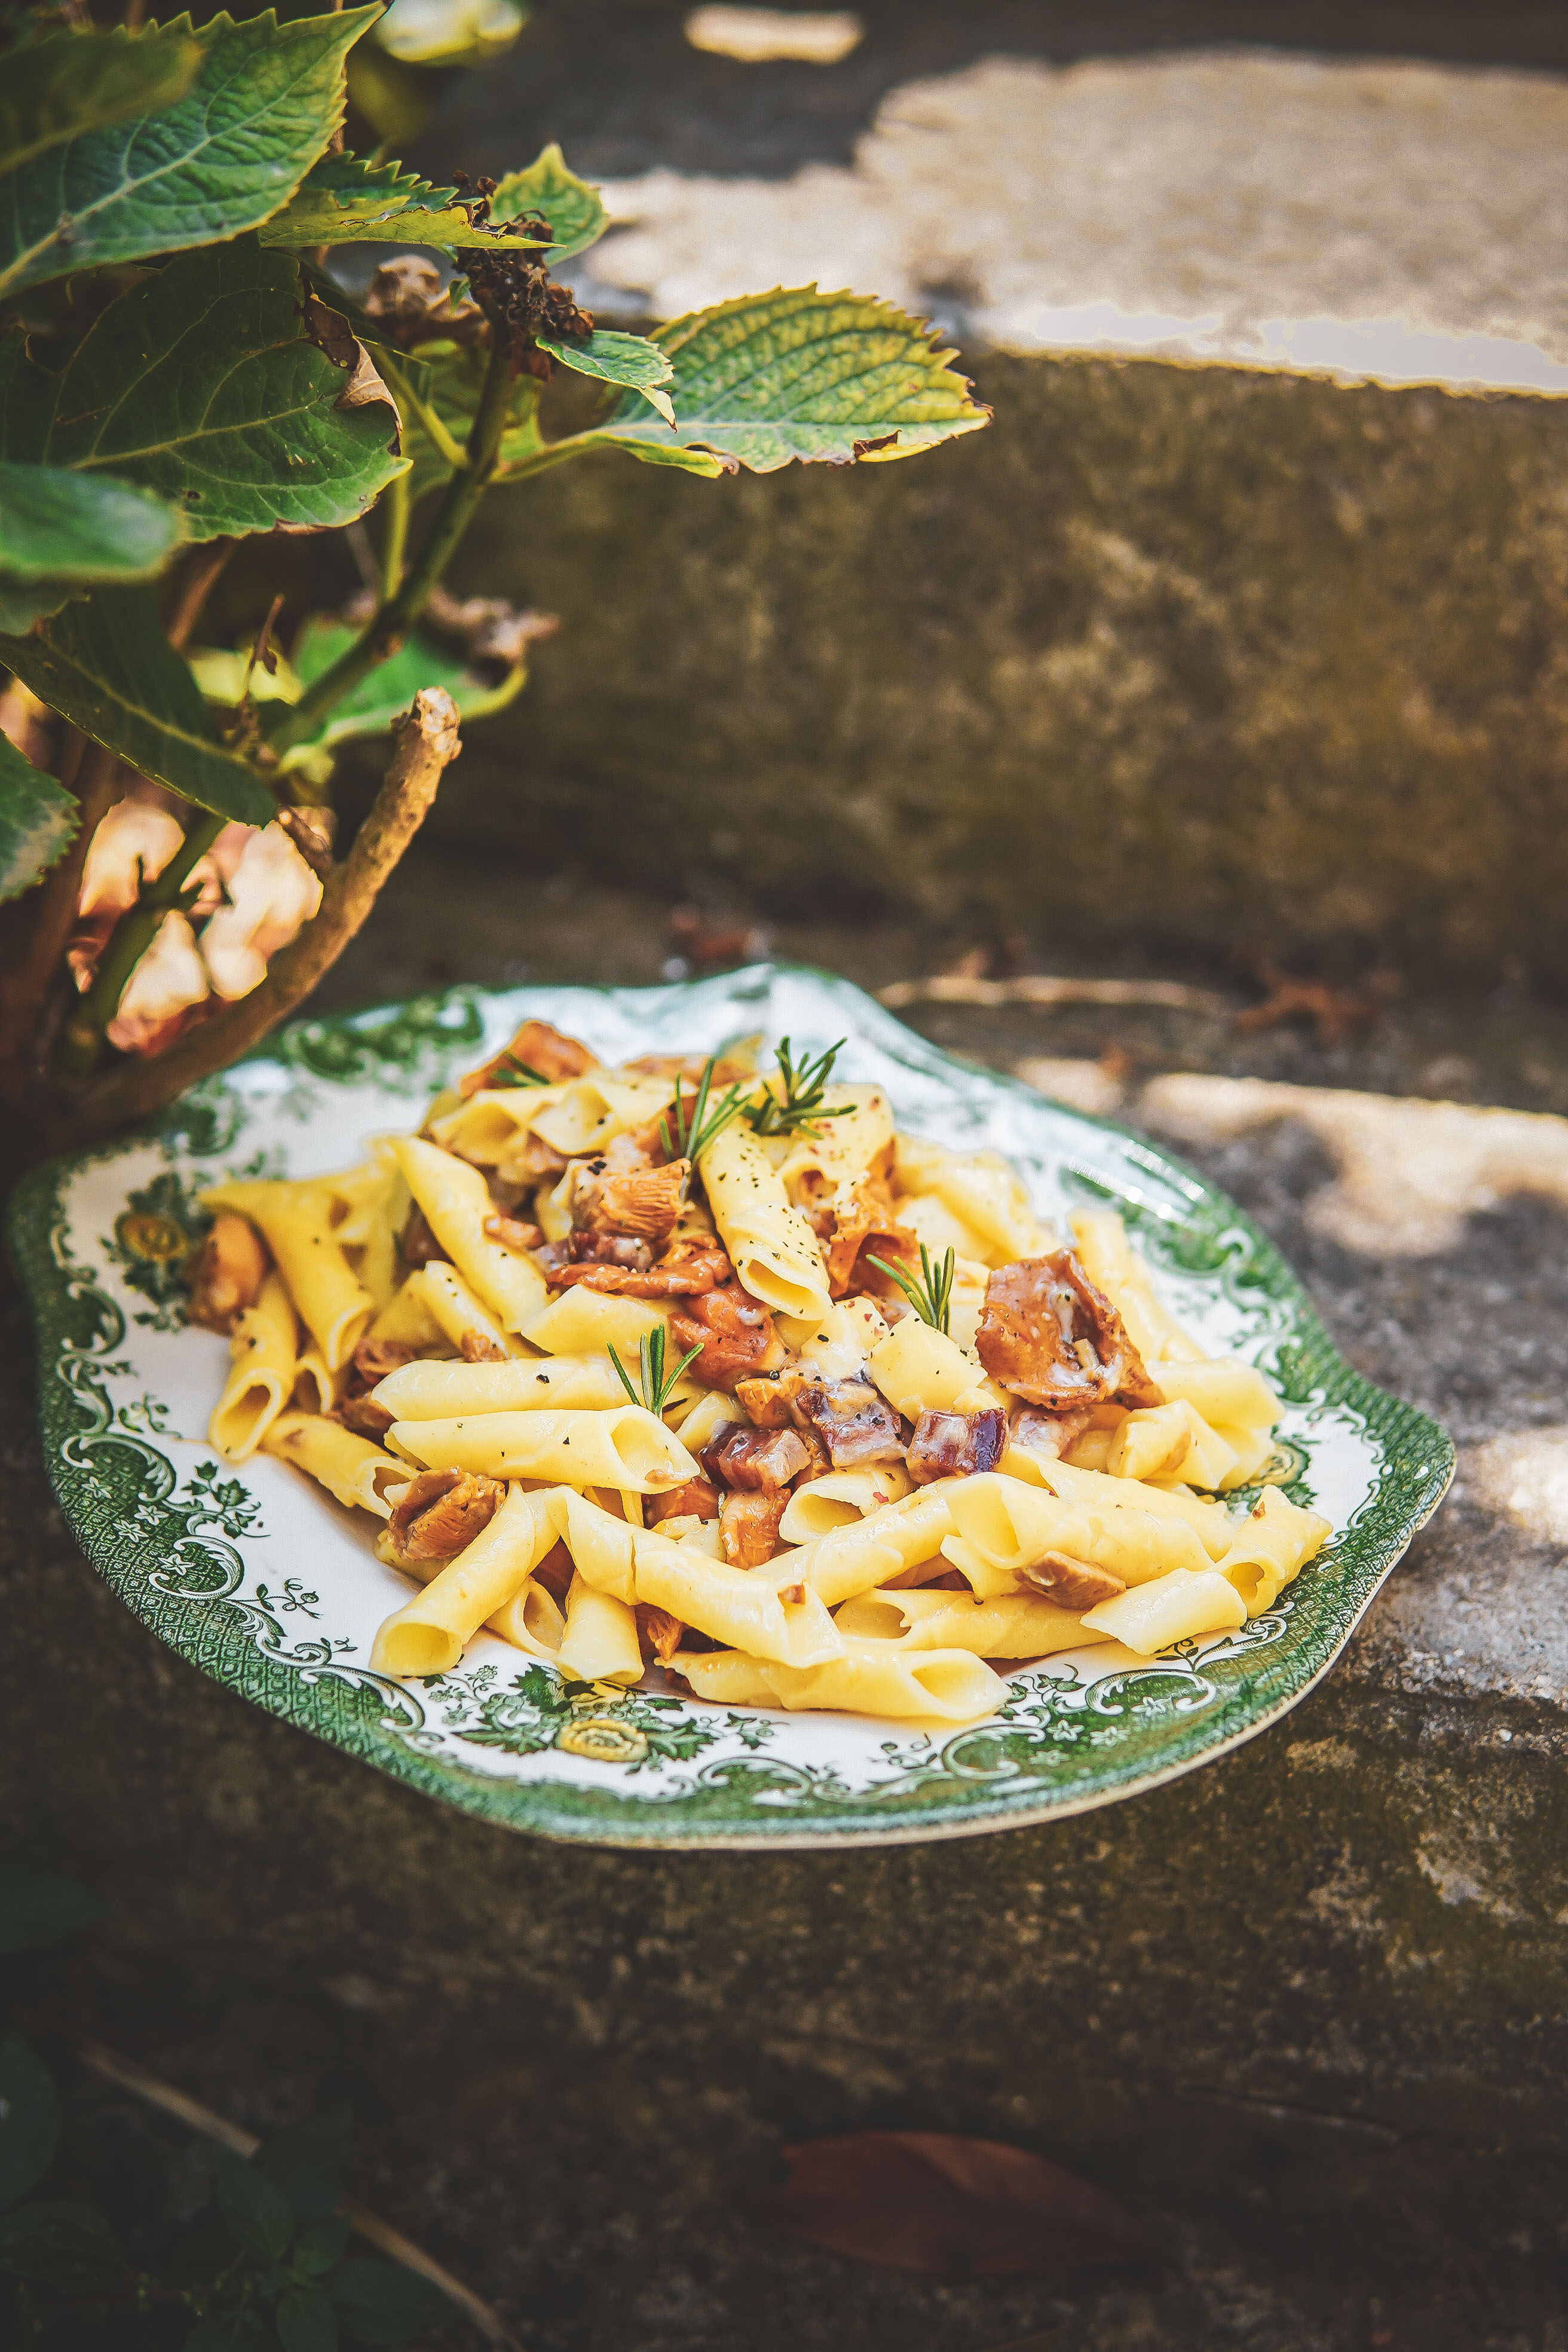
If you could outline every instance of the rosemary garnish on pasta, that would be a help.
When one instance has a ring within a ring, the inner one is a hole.
[[[734,1085],[710,1109],[709,1100],[717,1057],[711,1055],[704,1066],[690,1110],[687,1110],[686,1098],[679,1081],[670,1111],[660,1118],[659,1133],[668,1160],[687,1159],[696,1163],[701,1154],[740,1114],[744,1104],[745,1087]]]
[[[666,1366],[666,1331],[662,1321],[655,1330],[644,1333],[639,1339],[640,1393],[630,1378],[612,1341],[606,1349],[616,1370],[633,1404],[646,1408],[656,1419],[661,1417],[682,1374],[701,1351],[701,1343],[694,1347],[667,1374]]]
[[[507,1066],[497,1071],[489,1079],[491,1088],[546,1087],[552,1082],[542,1073],[508,1050],[497,1058]]]
[[[806,1139],[818,1133],[818,1120],[848,1116],[854,1106],[825,1107],[822,1098],[837,1055],[847,1041],[842,1038],[814,1060],[807,1055],[797,1066],[794,1060],[789,1037],[781,1039],[776,1054],[783,1093],[769,1092],[746,1112],[750,1124],[759,1137],[794,1133]]]
[[[946,1335],[950,1332],[951,1303],[956,1266],[956,1250],[950,1245],[942,1260],[934,1261],[926,1244],[921,1243],[922,1277],[919,1282],[903,1265],[868,1255],[868,1260],[895,1282],[921,1318],[933,1328]]]

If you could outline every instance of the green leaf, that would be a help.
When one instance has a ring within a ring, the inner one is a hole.
[[[990,412],[972,400],[969,384],[949,368],[954,352],[932,348],[927,326],[878,300],[806,288],[742,298],[661,326],[653,337],[673,362],[669,386],[678,418],[674,439],[637,399],[628,398],[605,425],[572,438],[577,446],[619,446],[642,458],[668,463],[672,445],[763,474],[796,460],[840,464],[902,458],[988,423]]]
[[[0,733],[0,902],[29,889],[66,849],[78,829],[77,802],[51,777],[34,768],[9,739]],[[68,1931],[74,1919],[60,1927],[36,1932],[40,1920],[24,1897],[16,1906],[8,1900],[5,1882],[11,1873],[0,1873],[0,1952],[24,1949]],[[57,1885],[71,1888],[73,1882],[58,1880]],[[84,1890],[73,1890],[88,1902]],[[99,1906],[89,1916],[99,1916]]]
[[[300,268],[291,256],[264,252],[247,237],[183,256],[123,293],[101,313],[58,378],[26,356],[9,357],[0,373],[12,421],[5,429],[5,453],[135,484],[177,505],[190,539],[331,528],[357,520],[408,463],[399,453],[396,412],[371,378],[360,401],[360,382],[306,332]],[[343,352],[359,356],[352,339],[342,335]],[[58,574],[70,568],[57,558],[48,568]]]
[[[175,103],[188,92],[202,65],[202,49],[195,39],[178,33],[133,35],[117,26],[104,33],[67,32],[6,49],[0,89],[0,176],[15,172],[47,149],[88,131],[136,113],[149,113]]]
[[[596,330],[585,342],[574,342],[542,334],[535,336],[539,346],[568,368],[587,376],[639,392],[672,427],[677,420],[668,394],[658,389],[673,375],[673,362],[658,344],[644,338],[616,331]]]
[[[344,2263],[331,2280],[329,2289],[345,2333],[357,2342],[392,2347],[406,2343],[453,2318],[454,2309],[448,2299],[419,2274],[395,2264],[363,2259]]]
[[[304,2278],[317,2277],[332,2269],[342,2257],[351,2233],[352,2224],[341,2216],[309,2221],[300,2233],[291,2256],[291,2266],[296,2275]]]
[[[41,620],[55,614],[72,596],[82,593],[76,583],[61,581],[43,581],[26,588],[14,585],[0,576],[0,635],[25,635]]]
[[[579,178],[566,164],[559,143],[549,144],[531,165],[501,177],[490,200],[490,218],[500,223],[530,214],[539,214],[549,222],[554,238],[544,258],[550,270],[595,244],[605,232],[608,217],[597,188]]]
[[[151,590],[101,589],[84,602],[69,604],[41,634],[0,640],[0,657],[40,699],[147,777],[216,814],[249,824],[266,824],[276,813],[276,801],[251,768],[217,741],[195,677],[163,635]]]
[[[0,1955],[44,1947],[96,1922],[107,1916],[107,1907],[75,1879],[47,1869],[16,1864],[0,1866]],[[67,829],[47,864],[76,831],[76,803],[49,777],[39,775],[7,740],[0,737],[0,775],[4,803],[8,804],[13,788],[29,778],[47,785],[67,806],[59,813],[68,818]],[[8,863],[12,852],[9,839],[0,833],[0,857]],[[18,775],[4,759],[5,750],[23,764]]]
[[[488,716],[515,699],[527,676],[521,664],[498,685],[486,680],[467,667],[459,655],[432,637],[416,632],[391,656],[323,717],[318,732],[283,755],[282,767],[287,770],[312,750],[381,736],[409,708],[421,688],[441,686],[451,695],[463,719]],[[300,679],[308,686],[357,639],[359,632],[350,625],[318,614],[306,622],[294,648],[294,667]]]
[[[271,8],[238,25],[222,12],[194,35],[203,55],[199,74],[184,98],[155,113],[98,125],[46,150],[0,181],[0,296],[92,266],[217,242],[258,226],[285,204],[341,123],[343,107],[343,58],[379,12],[363,8],[279,23]],[[188,18],[139,36],[137,46],[175,42],[183,54],[191,36]]]
[[[125,2266],[121,2251],[110,2225],[93,2206],[75,2201],[40,2200],[20,2205],[0,2219],[0,2268],[36,2283],[82,2289],[108,2285],[119,2276]]]
[[[324,155],[311,169],[290,201],[260,232],[263,245],[306,247],[369,240],[447,248],[537,249],[542,240],[472,226],[468,213],[458,205],[456,188],[438,188],[404,171],[396,162],[380,164],[348,153]]]
[[[209,2314],[200,2320],[184,2340],[184,2352],[258,2352],[269,2343],[269,2333],[260,2316],[254,2310],[236,2309]]]
[[[0,2042],[0,2211],[16,2203],[44,2176],[53,2159],[60,2127],[60,2109],[53,2081],[42,2061],[23,2036],[13,2032]]]
[[[287,2252],[295,2231],[295,2211],[283,2190],[253,2165],[224,2150],[218,2158],[216,2179],[219,2211],[235,2238],[249,2252],[263,2263],[278,2263]]]
[[[286,2195],[296,2215],[302,2221],[319,2221],[332,2213],[342,2196],[353,2155],[352,2108],[342,2103],[278,2132],[260,2145],[252,2160],[254,2166]]]
[[[149,579],[159,572],[185,537],[182,510],[159,495],[109,475],[92,478],[56,466],[0,460],[0,574],[30,585],[52,579],[92,583]]]
[[[285,2294],[279,2302],[276,2314],[277,2335],[284,2352],[337,2352],[339,2338],[337,2316],[331,2302],[319,2290],[299,2287]]]
[[[376,28],[375,41],[404,65],[428,67],[476,66],[501,54],[516,42],[530,11],[517,0],[395,0]]]

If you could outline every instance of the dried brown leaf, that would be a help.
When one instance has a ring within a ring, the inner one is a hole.
[[[859,2261],[949,2278],[1068,2271],[1089,2264],[1140,2260],[1150,2249],[1133,2218],[1100,2189],[1032,2152],[984,2139],[920,2132],[868,2132],[815,2141],[784,2150],[791,2171],[786,2183],[757,2202],[754,2217],[764,2225]]]

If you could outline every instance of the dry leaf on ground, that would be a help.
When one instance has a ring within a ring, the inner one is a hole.
[[[1142,2259],[1150,2250],[1135,2221],[1106,2193],[1039,2156],[1002,2143],[932,2133],[870,2132],[819,2140],[784,2150],[791,2169],[787,2182],[760,2198],[753,2210],[758,2222],[858,2260],[951,2278],[1024,2272],[1059,2272],[1092,2263]]]

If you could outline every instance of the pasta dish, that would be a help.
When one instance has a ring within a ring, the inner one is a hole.
[[[209,1435],[227,1461],[275,1456],[359,1515],[387,1572],[387,1610],[370,1664],[395,1678],[448,1674],[486,1631],[577,1683],[621,1692],[652,1675],[721,1706],[835,1710],[934,1727],[982,1720],[1005,1700],[1010,1668],[1101,1643],[1148,1658],[1174,1643],[1225,1633],[1270,1608],[1331,1530],[1280,1491],[1279,1398],[1251,1364],[1206,1355],[1172,1315],[1115,1211],[1092,1206],[1054,1232],[1008,1160],[901,1132],[882,1087],[835,1079],[837,1048],[797,1058],[786,1038],[768,1068],[750,1044],[715,1056],[649,1055],[610,1068],[585,1045],[537,1020],[435,1102],[418,1133],[377,1139],[364,1161],[337,1176],[226,1181],[203,1195],[213,1223],[192,1270],[191,1319],[228,1336],[232,1362]]]

